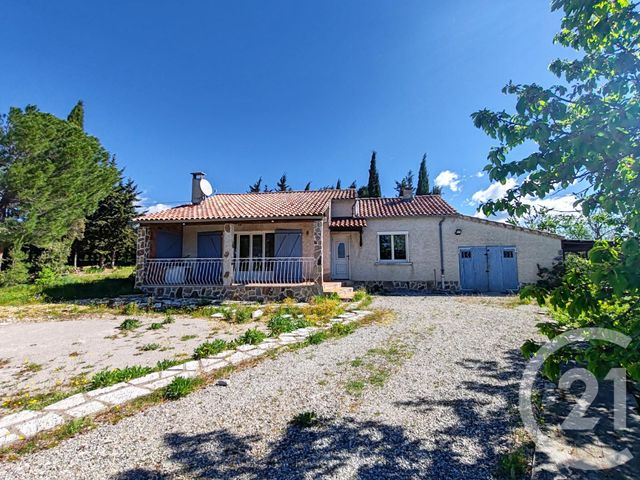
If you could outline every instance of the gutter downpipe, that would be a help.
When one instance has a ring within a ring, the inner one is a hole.
[[[442,217],[438,224],[439,230],[439,240],[440,260],[441,282],[441,287],[443,291],[445,288],[445,281],[444,272],[445,274],[444,265],[443,242],[443,236],[442,225],[446,217]]]

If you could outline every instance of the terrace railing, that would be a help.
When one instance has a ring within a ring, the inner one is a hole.
[[[145,284],[151,286],[180,285],[221,285],[223,272],[222,259],[218,258],[152,258],[146,260],[145,275]]]
[[[286,284],[312,283],[314,281],[315,263],[313,257],[263,257],[261,258],[237,258],[233,259],[233,279],[234,283],[243,284],[273,284],[275,285]]]

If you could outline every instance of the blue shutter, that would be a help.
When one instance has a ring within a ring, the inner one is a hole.
[[[276,230],[274,235],[275,249],[274,257],[302,257],[302,230]],[[293,261],[289,262],[283,261],[277,261],[274,270],[274,277],[279,280],[284,275],[286,281],[298,282],[302,280],[302,266],[299,261]]]
[[[222,234],[218,232],[203,232],[198,234],[197,254],[198,258],[222,258],[221,250],[222,244]]]
[[[197,258],[222,258],[221,250],[222,248],[222,234],[219,232],[202,232],[198,234],[197,245]],[[191,272],[193,283],[198,284],[220,284],[222,280],[222,262],[213,262],[200,265],[194,265]]]
[[[155,231],[156,258],[182,258],[182,235],[180,232],[161,230]]]

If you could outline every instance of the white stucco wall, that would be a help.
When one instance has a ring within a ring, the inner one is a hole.
[[[363,231],[362,248],[359,244],[359,233],[350,234],[350,260],[351,280],[359,281],[441,281],[438,227],[439,217],[403,217],[401,218],[367,219],[368,226]],[[549,267],[561,253],[561,241],[557,238],[505,227],[501,224],[491,223],[482,223],[462,217],[447,217],[443,224],[443,243],[445,274],[445,280],[459,282],[459,265],[458,248],[466,246],[515,246],[517,250],[518,278],[520,283],[532,283],[537,281],[538,265]],[[408,231],[408,264],[393,264],[378,262],[378,232],[395,232]],[[463,231],[460,236],[453,233],[459,228]]]
[[[354,199],[334,199],[331,203],[331,218],[342,217],[353,217],[353,208],[355,201]]]

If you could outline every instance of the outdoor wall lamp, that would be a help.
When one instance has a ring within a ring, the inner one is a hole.
[[[454,233],[458,236],[462,234],[462,230],[461,228],[457,228]]]

